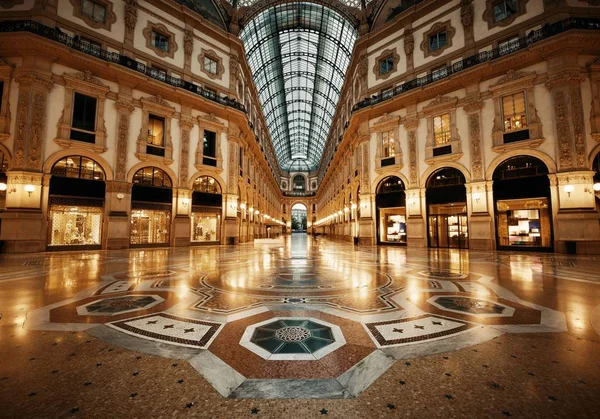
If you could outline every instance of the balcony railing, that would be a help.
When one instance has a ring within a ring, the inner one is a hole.
[[[217,96],[214,92],[203,88],[192,83],[176,77],[170,76],[161,71],[152,68],[134,59],[116,52],[112,52],[108,51],[79,38],[78,36],[72,37],[64,33],[57,28],[50,28],[38,22],[27,20],[16,20],[0,22],[0,32],[29,32],[60,43],[68,47],[105,61],[117,64],[143,74],[151,78],[188,91],[225,106],[247,113],[245,107],[240,103],[230,98]]]
[[[377,95],[365,99],[353,106],[352,112],[371,106],[375,105],[416,88],[425,86],[431,83],[444,79],[471,67],[497,59],[513,52],[527,48],[529,45],[571,29],[600,30],[600,20],[592,18],[569,18],[546,26],[531,32],[526,36],[497,48],[488,51],[484,51],[457,62],[443,69],[439,69],[432,73],[406,82],[394,88],[393,94]]]

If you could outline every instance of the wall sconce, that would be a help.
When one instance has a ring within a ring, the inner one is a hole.
[[[244,210],[245,208],[246,210],[246,205],[245,203],[241,203],[240,205],[240,209]]]
[[[481,196],[479,193],[474,193],[472,196],[476,203],[479,203]]]
[[[571,192],[573,192],[575,188],[573,187],[575,186],[568,184],[570,185],[565,185],[563,189],[568,195],[569,198],[571,196]]]
[[[349,210],[349,208],[348,207],[344,207],[344,212],[348,212]]]
[[[351,209],[355,210],[357,208],[357,204],[356,203],[352,203],[351,205]]]
[[[123,193],[117,193],[116,198],[117,198],[120,203],[125,196]]]
[[[415,206],[415,200],[411,198],[411,199],[408,200],[408,204],[412,207],[413,206]]]
[[[341,210],[340,209],[337,213],[338,215],[342,215],[343,214]]]
[[[189,203],[190,202],[188,198],[183,198],[182,200],[182,204],[185,206],[187,206]]]
[[[597,192],[600,192],[600,182],[597,182],[593,184],[593,190]]]
[[[31,193],[35,191],[35,186],[30,184],[28,184],[24,186],[25,191],[28,192],[28,195],[31,196]]]
[[[260,215],[260,211],[258,209],[253,212],[258,215],[259,213]]]
[[[7,190],[7,184],[2,182],[0,182],[0,192],[3,192]]]

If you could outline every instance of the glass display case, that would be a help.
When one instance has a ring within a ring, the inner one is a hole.
[[[169,244],[171,213],[172,212],[165,210],[133,209],[131,213],[131,226],[130,243],[133,245],[158,244]]]
[[[496,203],[498,224],[498,237],[500,246],[550,247],[550,218],[547,198],[534,198],[530,199],[503,200]]]
[[[50,237],[49,246],[68,246],[101,245],[101,232],[103,213],[103,207],[70,206],[64,205],[51,205],[49,213],[49,225]]]
[[[201,213],[193,212],[191,215],[191,242],[195,243],[208,242],[219,242],[220,238],[220,214],[212,213]]]
[[[405,208],[387,208],[385,209],[380,209],[380,241],[388,243],[406,243],[407,238],[406,229],[406,221]]]

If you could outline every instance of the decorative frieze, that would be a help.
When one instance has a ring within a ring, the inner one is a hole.
[[[130,121],[130,116],[135,108],[131,100],[120,99],[115,102],[115,106],[117,109],[117,142],[116,151],[115,180],[125,180],[127,172],[127,157]]]
[[[189,152],[190,132],[194,125],[192,117],[186,116],[182,116],[179,121],[181,129],[181,140],[180,144],[181,148],[180,157],[180,174],[179,172],[180,186],[183,187],[187,187],[189,160]]]
[[[404,126],[408,133],[408,141],[409,163],[409,179],[410,187],[413,188],[418,186],[417,153],[417,131],[419,119],[415,117],[404,120]]]
[[[12,169],[29,169],[37,171],[42,171],[42,151],[46,121],[48,93],[54,84],[51,78],[37,73],[29,72],[20,74],[15,78],[19,85],[19,98],[17,106],[17,113],[16,130],[13,148],[13,160]]]

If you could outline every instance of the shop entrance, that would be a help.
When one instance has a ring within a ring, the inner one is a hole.
[[[301,203],[297,203],[292,206],[291,211],[291,216],[292,232],[296,233],[297,232],[306,232],[307,228],[307,207]]]
[[[518,156],[506,160],[497,167],[493,175],[493,190],[496,225],[497,248],[507,250],[552,250],[552,230],[550,196],[550,184],[547,167],[541,160],[530,156]]]
[[[172,182],[170,178],[162,169],[155,167],[145,167],[136,172],[133,178],[130,241],[130,246],[136,247],[169,246],[170,240],[172,201]]]
[[[214,178],[207,176],[200,176],[193,182],[191,225],[191,231],[190,240],[192,244],[211,243],[219,243],[221,239],[221,223],[222,201],[221,187],[218,182]]]
[[[428,178],[426,193],[428,228],[428,242],[430,248],[468,248],[468,222],[466,202],[465,176],[456,168],[441,168]]]
[[[92,160],[82,156],[68,156],[55,163],[51,170],[52,175],[49,186],[48,221],[48,250],[65,250],[74,248],[91,250],[101,248],[102,224],[104,213],[105,185],[105,174],[99,164]]]
[[[376,199],[377,235],[378,244],[401,244],[405,245],[407,240],[406,221],[405,186],[401,179],[395,176],[391,176],[381,181],[377,189]]]

